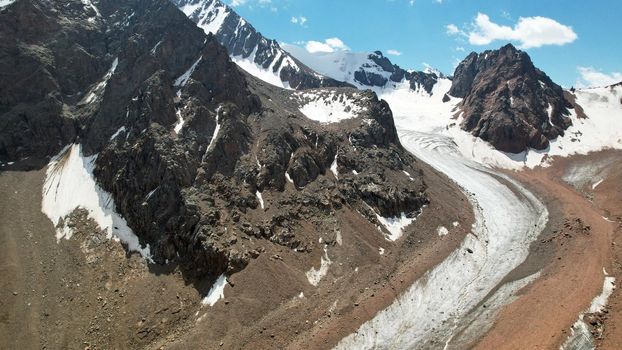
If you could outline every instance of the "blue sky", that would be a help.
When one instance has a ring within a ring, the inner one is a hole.
[[[577,85],[594,86],[622,79],[622,38],[619,27],[622,8],[621,0],[425,0],[224,0],[268,38],[304,46],[310,42],[323,42],[331,38],[339,38],[344,46],[353,51],[395,51],[390,60],[404,68],[421,70],[426,63],[451,75],[456,64],[470,52],[498,48],[506,43],[511,42],[527,51],[536,65],[547,73],[556,82],[566,87]],[[333,41],[329,42],[335,50],[345,49]]]

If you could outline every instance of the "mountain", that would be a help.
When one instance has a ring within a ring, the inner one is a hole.
[[[281,45],[274,40],[266,39],[252,25],[242,18],[232,9],[218,0],[172,0],[185,14],[207,33],[213,33],[222,45],[227,48],[233,61],[248,72],[273,85],[298,90],[321,87],[355,86],[361,88],[382,88],[405,82],[414,90],[421,89],[430,93],[434,84],[443,74],[431,71],[421,72],[405,70],[394,64],[379,51],[371,53],[354,53],[349,51],[328,53],[310,53],[304,49],[294,45],[285,44]]]
[[[190,278],[211,280],[240,271],[254,258],[275,245],[302,252],[312,253],[317,243],[316,231],[334,231],[325,216],[361,215],[368,220],[368,231],[400,236],[392,227],[382,229],[382,220],[401,217],[409,223],[428,201],[418,162],[400,144],[389,107],[373,93],[344,88],[311,90],[301,93],[272,87],[241,71],[211,33],[207,36],[167,0],[88,1],[74,0],[62,3],[43,1],[17,1],[0,14],[0,49],[11,54],[0,57],[2,102],[0,112],[0,163],[34,168],[49,164],[42,208],[56,226],[58,237],[71,237],[76,229],[76,207],[87,208],[93,221],[155,264],[179,263]]]
[[[573,104],[566,97],[563,89],[552,81],[545,73],[535,67],[528,54],[509,44],[497,50],[489,50],[482,53],[470,53],[456,68],[453,78],[453,82],[448,94],[464,100],[458,105],[464,119],[462,125],[463,129],[488,142],[497,149],[505,152],[518,153],[530,148],[538,150],[543,150],[549,147],[549,141],[563,135],[565,130],[572,124],[569,109],[573,109]]]
[[[424,91],[431,95],[433,87],[439,79],[445,78],[440,72],[429,69],[424,72],[405,70],[394,64],[379,51],[370,53],[346,51],[309,53],[305,48],[294,45],[285,44],[283,47],[295,57],[319,73],[341,81],[345,81],[361,88],[371,88],[375,89],[392,88],[405,84],[413,91]]]
[[[344,87],[349,85],[316,73],[281,48],[277,41],[266,38],[228,6],[224,4],[219,0],[172,0],[188,17],[207,33],[213,33],[218,40],[228,51],[233,61],[246,71],[275,86],[294,89],[303,89],[325,87]]]

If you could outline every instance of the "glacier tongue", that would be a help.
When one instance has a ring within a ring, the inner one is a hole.
[[[548,219],[547,209],[537,198],[516,182],[506,177],[463,157],[452,139],[444,135],[424,133],[404,127],[408,125],[417,126],[417,123],[404,123],[411,115],[396,115],[396,119],[403,119],[398,130],[402,144],[419,158],[451,178],[464,189],[472,204],[476,220],[472,234],[467,235],[461,246],[441,263],[429,271],[411,286],[387,308],[381,311],[372,319],[361,326],[357,332],[341,340],[335,349],[388,349],[401,348],[416,349],[439,348],[448,346],[455,332],[492,290],[502,282],[506,275],[525,260],[529,252],[529,246],[545,226]]]

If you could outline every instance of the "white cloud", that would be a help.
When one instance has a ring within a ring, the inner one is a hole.
[[[302,27],[307,22],[307,18],[303,16],[295,17],[291,17],[290,22],[294,24],[300,24]]]
[[[231,0],[230,5],[232,7],[241,6],[245,4],[246,4],[247,0]]]
[[[315,41],[308,41],[305,46],[306,50],[311,53],[322,52],[329,52],[342,51],[349,50],[348,46],[345,45],[343,41],[335,37],[327,39],[323,42]]]
[[[391,49],[389,49],[388,51],[387,49],[387,54],[395,56],[401,56],[402,54],[403,53],[397,50]]]
[[[450,24],[446,26],[446,33],[449,35],[453,35],[458,34],[461,32],[458,27],[454,24]]]
[[[593,67],[586,67],[578,66],[577,69],[579,73],[580,77],[578,78],[576,83],[577,87],[600,87],[607,86],[621,82],[622,82],[622,73],[619,72],[605,73]]]
[[[540,47],[546,45],[562,45],[570,43],[576,40],[578,36],[571,27],[562,24],[552,19],[538,16],[534,17],[521,17],[513,28],[509,26],[500,25],[491,21],[486,14],[478,13],[470,31],[466,32],[453,24],[446,26],[447,33],[450,35],[455,35],[459,34],[467,36],[470,43],[474,45],[487,45],[497,40],[510,41],[518,42],[520,47],[524,49]]]

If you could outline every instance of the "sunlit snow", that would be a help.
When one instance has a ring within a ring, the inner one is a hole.
[[[0,8],[5,7],[15,2],[17,0],[0,0]]]
[[[395,241],[399,239],[403,234],[403,230],[415,220],[415,218],[410,218],[406,217],[406,214],[402,212],[400,216],[391,218],[383,217],[377,213],[375,213],[378,220],[390,233],[386,235],[386,239],[390,241]]]
[[[262,194],[258,189],[256,192],[256,197],[258,198],[260,205],[261,209],[264,209],[264,202]]]
[[[560,350],[589,349],[594,349],[594,338],[590,331],[590,328],[584,320],[585,313],[596,313],[604,311],[604,310],[609,298],[615,289],[615,278],[607,275],[606,271],[603,269],[605,277],[604,278],[602,292],[592,300],[589,308],[585,312],[580,314],[578,319],[571,328],[571,334],[560,348]]]
[[[57,227],[60,221],[70,214],[77,208],[82,208],[88,211],[88,215],[106,232],[108,237],[119,240],[126,244],[129,250],[138,252],[145,258],[151,261],[149,245],[142,247],[138,238],[128,226],[124,218],[117,213],[113,198],[96,183],[93,172],[97,155],[87,157],[82,154],[81,145],[71,145],[54,158],[49,163],[43,188],[42,212],[48,216],[57,229],[57,239],[70,238],[73,232],[67,225]]]
[[[209,291],[206,297],[202,301],[203,305],[214,306],[220,299],[224,298],[224,290],[227,283],[226,276],[223,274],[217,279]]]
[[[187,82],[190,78],[195,69],[202,59],[202,57],[199,57],[191,67],[179,77],[175,80],[174,85],[174,86],[178,86],[182,87],[186,85]]]
[[[366,111],[366,108],[361,106],[359,102],[355,101],[352,97],[357,98],[358,93],[351,97],[347,94],[333,91],[327,92],[312,92],[296,93],[295,95],[299,100],[302,106],[298,109],[308,118],[323,123],[334,123],[349,119],[357,118],[362,113]]]

